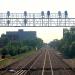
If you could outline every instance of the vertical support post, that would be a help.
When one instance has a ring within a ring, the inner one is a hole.
[[[49,16],[48,18],[48,28],[49,26]]]
[[[11,20],[7,20],[7,23],[9,27],[10,21]]]
[[[51,16],[50,18],[50,27],[51,25]]]
[[[68,12],[66,11],[64,12],[65,18],[65,27],[66,25],[66,19],[68,16]]]
[[[42,18],[42,27],[43,25],[43,16]]]
[[[49,27],[49,23],[50,11],[47,11],[48,21],[48,25]]]
[[[35,14],[33,12],[33,28],[35,25]]]
[[[26,20],[27,16],[27,11],[24,11],[24,17],[25,15],[24,23],[26,27],[27,22],[27,18]]]
[[[57,19],[57,27],[58,25],[58,17]]]
[[[10,11],[7,11],[7,23],[9,27],[10,22],[9,18],[10,14]]]
[[[65,19],[65,27],[66,25],[66,17]]]
[[[60,27],[60,21],[62,16],[61,11],[58,11],[58,23]]]
[[[43,21],[44,15],[44,11],[41,12],[42,20],[42,27],[43,25]]]

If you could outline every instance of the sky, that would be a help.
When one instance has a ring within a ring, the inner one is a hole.
[[[29,13],[39,13],[42,11],[48,12],[46,11],[49,10],[53,13],[57,13],[60,9],[61,12],[64,12],[66,9],[68,12],[70,17],[75,17],[75,0],[0,0],[0,13],[5,12],[7,12],[9,10],[11,12],[16,12],[17,13],[27,11]],[[50,27],[46,27],[38,28],[34,27],[36,28],[29,28],[25,27],[20,29],[24,29],[25,32],[25,30],[28,31],[37,31],[37,36],[43,39],[45,43],[46,41],[47,43],[54,39],[61,39],[63,36],[63,28],[61,27],[57,28],[59,27],[53,27],[55,28]],[[4,28],[0,27],[0,36],[3,32],[4,33],[7,31],[13,31],[11,30],[16,31],[21,28]]]

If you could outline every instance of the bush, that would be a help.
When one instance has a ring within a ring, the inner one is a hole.
[[[4,47],[1,51],[1,54],[2,58],[5,58],[6,55],[8,55],[8,50],[5,48]]]

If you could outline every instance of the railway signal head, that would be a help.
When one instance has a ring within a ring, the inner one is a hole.
[[[7,11],[7,16],[9,19],[10,13],[10,11]]]
[[[61,18],[62,14],[61,16],[61,11],[58,11],[58,17]]]
[[[44,17],[44,11],[41,11],[41,16]]]
[[[47,11],[47,15],[49,18],[50,14],[50,11]]]
[[[24,11],[24,16],[27,16],[27,11]]]
[[[68,12],[66,11],[64,13],[66,19],[68,16]]]
[[[7,20],[7,24],[9,25],[10,24],[10,20]]]

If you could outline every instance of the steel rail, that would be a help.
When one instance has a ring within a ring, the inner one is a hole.
[[[18,75],[19,74],[23,71],[22,68],[21,69],[15,72],[14,75]],[[38,53],[36,56],[31,59],[31,61],[26,64],[25,67],[35,59],[38,55]],[[24,69],[24,71],[25,71],[25,70]]]
[[[24,74],[25,75],[30,71],[30,70],[36,63],[43,54],[43,52],[36,60],[30,67],[29,69],[25,71]],[[24,73],[21,74],[19,75],[23,75],[22,74]]]
[[[42,55],[43,53],[40,55],[39,56],[30,67],[28,70],[25,70],[18,73],[15,75],[24,75],[22,74],[26,75],[35,64],[39,59]]]
[[[54,75],[52,64],[51,57],[49,53],[49,50],[48,52],[49,58],[51,70],[51,75]]]
[[[45,72],[44,67],[45,69],[46,59],[47,52],[46,50],[44,61],[43,70],[42,71],[42,75],[44,75],[44,70]]]

